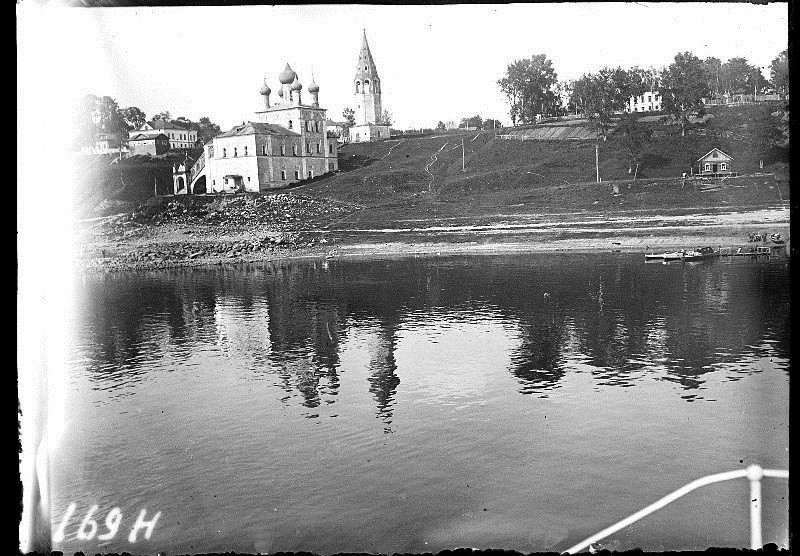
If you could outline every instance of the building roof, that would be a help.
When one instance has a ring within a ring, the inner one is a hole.
[[[255,134],[264,135],[299,135],[299,134],[276,124],[272,124],[257,122],[247,122],[221,134],[215,137],[220,138],[239,136],[243,136]]]
[[[147,123],[154,129],[172,129],[185,130],[190,131],[189,126],[180,122],[174,121],[167,121],[160,119],[158,120],[151,121]]]
[[[730,156],[725,153],[719,149],[715,148],[710,151],[701,157],[697,160],[698,162],[703,160],[716,151],[722,158],[726,158],[733,161],[733,157]]]
[[[279,76],[279,82],[284,85],[291,84],[297,76],[287,62],[286,66]]]
[[[362,42],[359,54],[359,58],[357,64],[355,79],[363,81],[364,78],[371,78],[373,79],[377,77],[377,71],[367,40],[365,30],[362,30]]]
[[[156,135],[138,134],[130,138],[129,141],[134,141],[153,140],[161,138],[169,140],[168,136],[162,133]]]

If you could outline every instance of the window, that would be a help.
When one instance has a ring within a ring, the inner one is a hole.
[[[223,158],[227,157],[227,152],[226,148],[223,148]]]
[[[247,156],[248,154],[248,147],[246,146],[244,146],[244,156]]]
[[[267,155],[267,146],[266,144],[262,146],[262,153],[263,155]]]
[[[725,170],[727,170],[727,163],[723,162],[720,165],[720,169],[724,171]]]
[[[705,171],[709,171],[711,170],[711,166],[710,163],[706,163],[704,169]]]
[[[250,176],[248,176],[247,179],[248,182],[252,181],[251,180]]]
[[[333,152],[333,144],[331,144],[333,143],[329,144],[329,153],[332,154]]]
[[[281,180],[286,180],[286,172],[287,171],[283,170],[281,172]]]
[[[307,143],[307,153],[310,154],[312,152],[311,145],[310,143]]]
[[[313,170],[312,170],[308,172],[308,178],[313,178]]]
[[[289,120],[288,123],[288,128],[291,129],[293,128],[293,124],[292,120]]]
[[[293,144],[292,147],[293,156],[297,156],[297,145]]]
[[[232,152],[234,152],[233,156],[236,157],[238,156],[237,147],[234,147],[234,151]]]
[[[296,170],[294,173],[295,175],[295,179],[299,179],[299,171]]]
[[[356,81],[356,93],[360,93],[361,91],[361,83],[360,81]]]
[[[215,186],[215,180],[212,180],[212,186]]]
[[[319,132],[319,123],[317,120],[315,123],[315,131],[318,132]]]
[[[307,119],[305,122],[305,129],[307,132],[310,131],[310,123]]]
[[[380,130],[377,132],[379,138],[380,136],[381,138],[381,132]]]
[[[321,146],[319,142],[318,142],[316,146],[316,153],[321,153]]]

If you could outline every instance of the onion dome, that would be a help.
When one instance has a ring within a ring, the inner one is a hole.
[[[287,62],[287,64],[283,71],[280,73],[279,78],[280,83],[285,85],[290,84],[295,80],[297,76],[295,72],[291,68]]]
[[[312,81],[307,90],[311,93],[316,93],[319,91],[319,87],[316,83],[312,77]]]
[[[295,73],[295,77],[293,82],[290,88],[293,91],[299,91],[302,89],[302,85],[299,82]]]
[[[261,87],[258,92],[262,95],[267,96],[271,93],[271,89],[269,87],[265,82]]]

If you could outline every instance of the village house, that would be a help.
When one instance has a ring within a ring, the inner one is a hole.
[[[285,186],[298,181],[312,178],[338,170],[338,145],[334,135],[327,132],[326,110],[320,107],[318,99],[319,87],[313,80],[307,89],[312,101],[308,104],[302,102],[302,84],[288,63],[279,76],[281,87],[278,91],[279,102],[273,106],[270,101],[271,90],[266,83],[258,90],[263,98],[263,108],[255,112],[255,121],[245,122],[215,137],[203,146],[203,154],[192,167],[188,176],[183,172],[173,172],[175,194],[207,192],[219,193],[258,192]]]
[[[697,160],[698,166],[698,174],[702,176],[705,175],[732,175],[731,163],[734,159],[716,147],[703,156]]]
[[[390,139],[390,126],[381,121],[382,115],[381,84],[375,63],[368,45],[365,30],[362,35],[362,43],[359,54],[354,81],[355,109],[355,115],[356,125],[349,128],[349,141],[354,142],[365,142],[386,139]]]
[[[85,155],[105,155],[112,154],[122,156],[127,155],[128,151],[128,146],[113,134],[107,133],[97,133],[95,136],[94,144],[90,146],[85,146],[80,149],[80,154]]]
[[[327,129],[329,134],[333,134],[337,138],[339,143],[345,143],[349,142],[349,127],[346,122],[338,122],[328,119],[326,122]]]
[[[158,135],[136,134],[128,139],[128,147],[131,155],[146,155],[157,156],[167,152],[170,148],[170,141],[167,135],[163,133],[156,134]]]
[[[139,135],[144,136],[155,136],[163,134],[169,139],[169,149],[187,149],[194,148],[197,141],[197,131],[189,129],[188,125],[179,122],[160,119],[145,123],[137,129],[133,130],[129,132],[129,138]]]

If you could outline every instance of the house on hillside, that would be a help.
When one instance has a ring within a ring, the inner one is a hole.
[[[138,128],[129,132],[129,137],[132,138],[137,135],[154,137],[163,134],[169,139],[169,149],[187,149],[194,148],[197,141],[197,131],[189,129],[188,125],[179,122],[160,119],[154,121],[146,122]]]
[[[167,152],[170,148],[170,141],[167,135],[163,133],[154,135],[142,134],[135,134],[128,140],[129,150],[131,155],[146,155],[157,156]]]
[[[337,137],[339,143],[345,143],[349,142],[349,127],[347,122],[338,122],[328,119],[326,123],[327,130],[330,138],[332,132],[334,135],[336,139]]]
[[[629,112],[657,112],[662,110],[662,99],[661,94],[657,91],[650,91],[637,96],[631,96],[625,110]]]
[[[90,146],[86,146],[81,149],[79,153],[86,155],[105,155],[112,154],[122,156],[128,155],[128,146],[115,135],[107,133],[99,133],[95,135],[94,145]]]
[[[698,175],[704,176],[725,175],[729,175],[733,174],[731,167],[733,158],[716,147],[697,160],[698,164]]]

